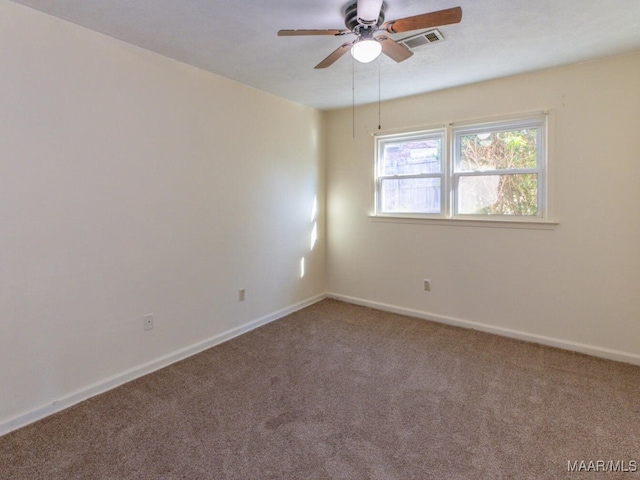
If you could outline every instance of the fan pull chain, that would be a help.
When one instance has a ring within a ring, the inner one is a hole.
[[[352,135],[355,140],[355,60],[352,56]]]
[[[381,130],[381,56],[379,56],[378,59],[378,72],[379,76],[378,81],[378,121],[379,125],[378,126],[378,130]]]

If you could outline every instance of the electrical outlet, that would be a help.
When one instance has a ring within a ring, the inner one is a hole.
[[[243,302],[241,301],[245,301],[245,289],[243,288],[244,289],[240,289],[238,293],[238,301]]]
[[[154,328],[154,314],[147,314],[143,316],[143,328],[145,331],[150,330]]]
[[[430,280],[426,279],[423,280],[424,291],[431,291],[431,287]]]

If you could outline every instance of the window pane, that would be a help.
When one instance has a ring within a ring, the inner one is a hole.
[[[537,135],[539,131],[535,128],[503,131],[488,131],[460,135],[460,155],[455,170],[461,172],[470,171],[497,170],[531,168],[535,169],[537,165]]]
[[[381,208],[382,212],[391,213],[430,213],[428,214],[440,213],[441,203],[441,182],[440,178],[420,178],[418,179],[391,179],[383,180],[381,191]]]
[[[382,144],[381,159],[381,175],[388,175],[419,174],[432,173],[440,173],[442,170],[441,164],[442,142],[442,137],[430,138],[416,139],[404,141],[386,142]]]
[[[512,175],[460,176],[458,184],[458,195],[457,214],[496,215],[536,215],[538,211],[537,204],[538,179],[536,174],[520,174]]]

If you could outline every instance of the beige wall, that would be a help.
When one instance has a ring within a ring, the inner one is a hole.
[[[328,291],[333,295],[356,302],[629,361],[640,364],[640,186],[640,53],[507,78],[390,102],[382,104],[382,129],[394,129],[549,109],[552,113],[552,146],[550,157],[554,216],[560,224],[552,230],[533,230],[377,222],[367,216],[373,211],[373,137],[379,121],[377,104],[355,109],[356,136],[352,139],[352,113],[350,109],[327,113],[328,257]],[[424,277],[433,282],[430,294],[421,288]]]
[[[322,115],[318,112],[150,53],[12,3],[0,1],[0,432],[52,411],[54,402],[70,403],[190,352],[189,348],[233,334],[321,296],[324,291],[324,173]],[[319,194],[320,240],[310,252],[312,204]],[[144,333],[141,320],[144,314],[155,313],[155,329]],[[300,279],[300,259],[306,258],[306,276]],[[246,302],[238,302],[238,289],[246,288]]]
[[[550,231],[373,222],[368,216],[372,209],[373,130],[377,127],[377,105],[356,110],[356,138],[352,138],[351,109],[323,114],[150,53],[25,8],[0,0],[0,366],[0,433],[6,431],[318,299],[325,291],[344,299],[640,363],[639,254],[640,104],[640,53],[383,103],[382,127],[391,129],[544,109],[552,110],[555,142],[551,153],[554,187],[554,214],[560,224]],[[318,196],[320,239],[311,252],[312,204]],[[328,246],[324,244],[325,166],[327,170]],[[155,313],[155,329],[143,332],[142,315]],[[432,293],[422,291],[422,278],[432,279]],[[246,288],[247,301],[237,302],[238,289]],[[300,258],[305,257],[306,275],[300,279]]]

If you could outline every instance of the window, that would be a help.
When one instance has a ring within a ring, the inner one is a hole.
[[[442,187],[444,183],[444,172],[442,158],[445,136],[443,131],[433,131],[410,135],[405,135],[398,137],[381,138],[378,145],[379,170],[378,176],[379,207],[381,212],[390,213],[404,213],[437,214],[442,211]]]
[[[497,219],[521,221],[545,220],[546,116],[540,115],[516,120],[445,127],[437,129],[376,137],[376,215],[389,216],[416,216],[428,218]]]

